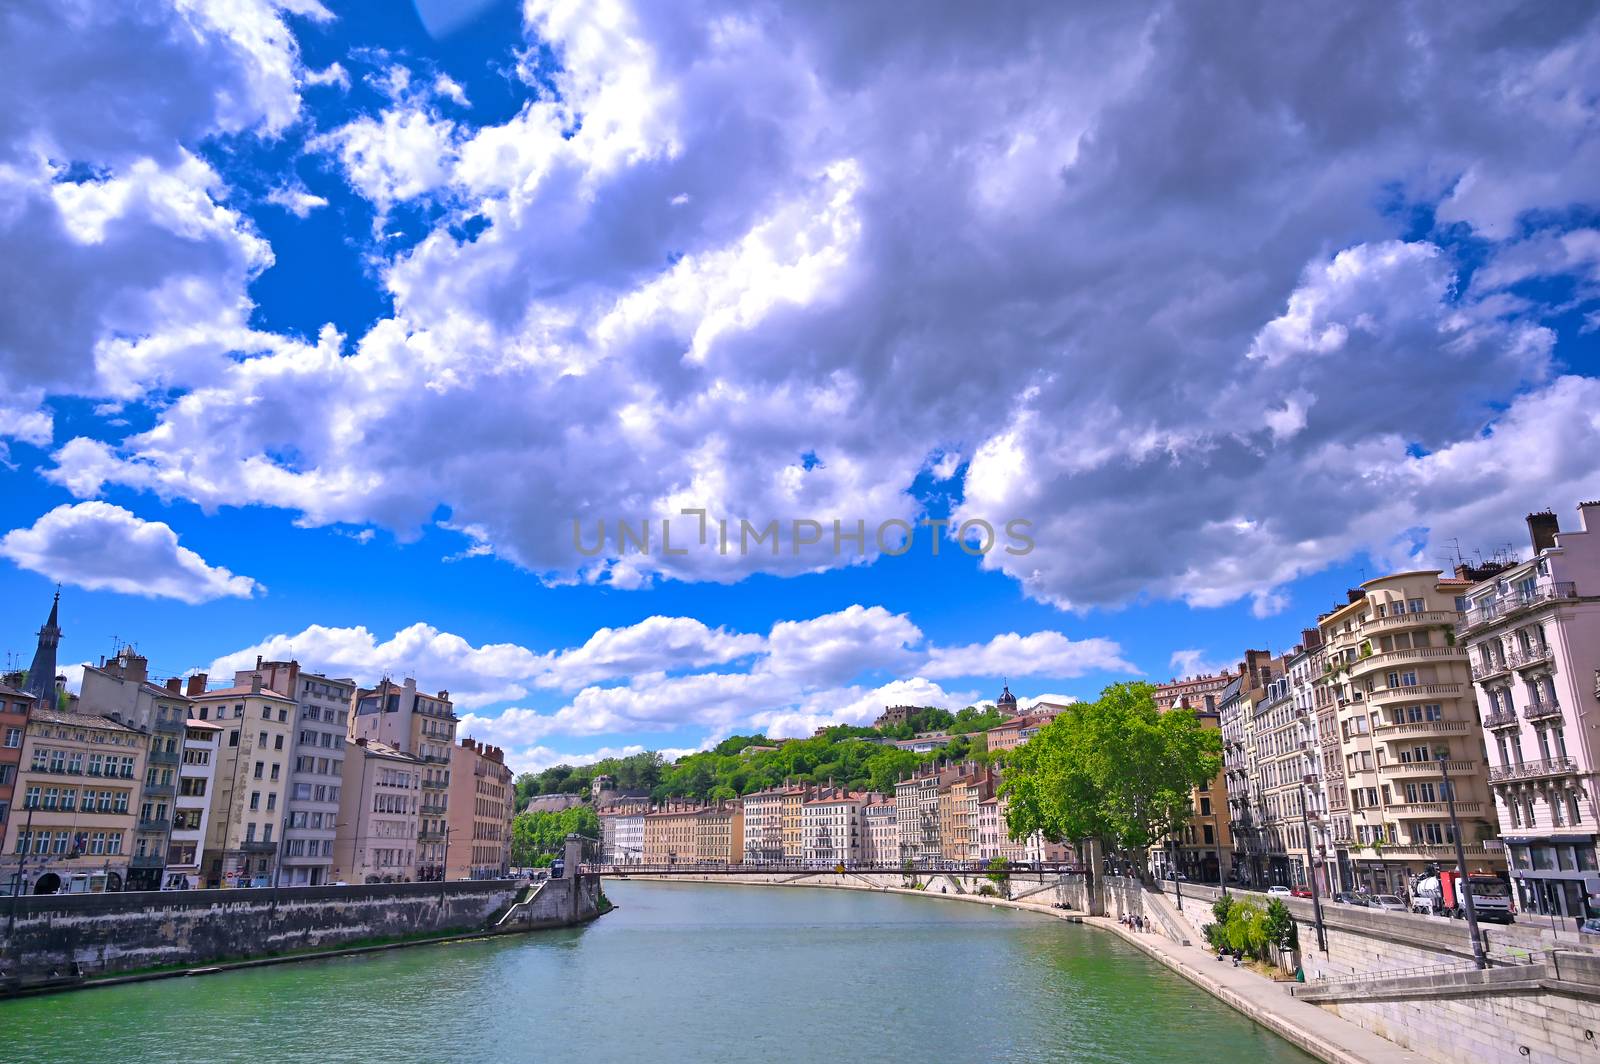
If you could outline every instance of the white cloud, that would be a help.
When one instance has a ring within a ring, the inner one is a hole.
[[[40,517],[31,527],[14,529],[0,539],[0,553],[19,566],[59,582],[91,590],[108,590],[124,594],[176,599],[193,605],[225,597],[247,598],[266,590],[253,579],[207,563],[198,553],[179,545],[177,534],[166,523],[144,520],[120,507],[98,502],[59,506]]]
[[[1218,662],[1209,656],[1206,651],[1196,648],[1186,648],[1173,651],[1169,660],[1169,667],[1173,670],[1175,678],[1188,678],[1197,676],[1214,675],[1230,667],[1226,663]]]
[[[266,202],[279,206],[299,218],[304,219],[317,209],[328,206],[329,201],[325,198],[311,193],[302,186],[281,186],[271,190],[265,197]]]
[[[1044,676],[1075,678],[1094,671],[1119,672],[1138,672],[1136,668],[1122,657],[1120,645],[1108,639],[1094,638],[1074,641],[1056,631],[1042,631],[1023,636],[1013,632],[995,636],[986,643],[960,647],[934,648],[922,672],[929,677],[940,678],[968,676]]]

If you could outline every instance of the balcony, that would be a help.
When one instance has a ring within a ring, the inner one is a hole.
[[[1362,635],[1424,626],[1431,627],[1442,625],[1455,626],[1461,618],[1455,611],[1434,610],[1368,619],[1361,627]]]
[[[445,832],[441,831],[419,831],[417,838],[421,842],[442,842],[445,838]]]
[[[1441,802],[1424,802],[1392,806],[1385,810],[1386,814],[1398,818],[1418,817],[1435,818],[1448,815],[1449,811],[1447,803]],[[1476,816],[1482,814],[1484,802],[1456,801],[1455,808],[1457,814],[1465,816]]]
[[[1465,734],[1470,730],[1467,722],[1439,720],[1390,724],[1381,724],[1375,730],[1375,737],[1382,741],[1393,741],[1420,736]]]
[[[277,844],[271,841],[249,840],[239,844],[238,851],[249,854],[270,854],[276,852]]]
[[[155,797],[166,797],[173,796],[175,792],[175,783],[152,783],[146,782],[143,787],[141,792],[144,796]]]
[[[136,824],[136,831],[142,833],[170,833],[172,821],[168,819],[148,819],[140,818]]]
[[[1492,783],[1575,774],[1577,770],[1576,763],[1571,757],[1561,757],[1515,765],[1489,768],[1488,780]]]
[[[1502,727],[1515,726],[1519,723],[1519,718],[1515,710],[1507,708],[1492,711],[1484,716],[1483,723],[1485,727],[1492,729]]]
[[[165,866],[165,859],[158,854],[131,855],[129,862],[130,868],[138,869],[161,868]]]
[[[424,778],[421,782],[422,789],[434,789],[443,790],[448,788],[448,782],[442,779],[434,778]]]
[[[1473,662],[1471,666],[1471,673],[1473,680],[1481,683],[1508,673],[1510,669],[1508,662],[1503,660],[1492,660],[1485,663]]]
[[[1521,669],[1551,662],[1552,651],[1548,644],[1525,647],[1517,646],[1507,655],[1507,659],[1512,668]]]
[[[1543,701],[1530,704],[1523,709],[1523,717],[1528,720],[1541,720],[1561,717],[1561,708],[1558,702],[1552,698]]]
[[[158,765],[176,765],[180,763],[180,755],[178,751],[153,750],[149,752],[147,759],[148,763]]]
[[[430,804],[426,803],[420,806],[420,814],[426,816],[435,816],[444,815],[447,811],[447,807],[442,804]]]
[[[1494,598],[1485,598],[1465,613],[1459,630],[1463,632],[1481,629],[1526,609],[1533,608],[1550,602],[1577,597],[1575,586],[1572,582],[1546,582],[1527,592],[1513,590]]]
[[[1406,762],[1385,766],[1385,768],[1401,775],[1442,775],[1444,765],[1452,775],[1462,776],[1474,772],[1476,765],[1475,761],[1452,761],[1444,762],[1435,760]]]
[[[1357,659],[1350,664],[1349,671],[1352,678],[1374,671],[1421,663],[1436,663],[1448,660],[1465,660],[1464,649],[1454,646],[1414,648],[1375,653]]]
[[[1422,698],[1459,696],[1463,686],[1459,683],[1433,683],[1382,689],[1367,696],[1369,704],[1385,704],[1395,701],[1415,701]]]

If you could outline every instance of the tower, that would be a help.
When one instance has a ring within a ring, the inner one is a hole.
[[[53,705],[55,699],[56,653],[61,634],[58,623],[59,591],[58,587],[46,624],[38,631],[38,644],[25,680],[24,689],[30,694]]]
[[[1015,696],[1010,692],[1008,684],[1003,681],[1003,690],[996,703],[997,710],[1004,716],[1015,716],[1017,711],[1017,701]]]

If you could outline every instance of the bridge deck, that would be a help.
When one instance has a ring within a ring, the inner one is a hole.
[[[735,865],[723,863],[675,863],[662,865],[642,864],[606,864],[590,863],[579,866],[583,874],[618,877],[645,875],[655,876],[766,875],[889,874],[913,876],[960,875],[971,876],[988,875],[996,871],[981,863],[906,868],[900,865],[868,865],[857,863],[838,865],[815,865],[799,862],[775,862],[771,863]],[[1034,875],[1080,874],[1083,870],[1079,866],[1046,863],[1008,866],[1002,874],[1010,876]]]

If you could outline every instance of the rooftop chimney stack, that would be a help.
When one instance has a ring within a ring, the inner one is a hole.
[[[1533,551],[1536,556],[1542,551],[1556,546],[1556,534],[1560,532],[1558,516],[1552,511],[1548,510],[1528,514],[1526,519]]]
[[[204,695],[208,678],[206,673],[201,672],[191,675],[188,679],[186,693],[189,697],[196,697]]]

